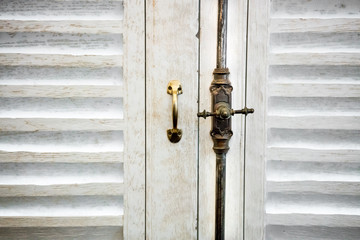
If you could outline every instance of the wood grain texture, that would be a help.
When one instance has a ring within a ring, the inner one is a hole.
[[[15,162],[24,163],[50,162],[59,163],[77,163],[94,162],[115,163],[119,163],[124,161],[123,152],[89,152],[91,153],[83,152],[23,152],[25,151],[12,152],[0,151],[0,163],[7,163]]]
[[[268,128],[277,128],[300,129],[349,129],[356,130],[354,129],[360,130],[360,116],[322,116],[320,115],[316,116],[315,114],[312,116],[284,116],[270,115],[268,118]]]
[[[73,66],[82,67],[107,67],[122,66],[122,55],[105,56],[97,55],[84,55],[80,56],[72,55],[63,55],[59,54],[55,55],[47,54],[33,54],[11,53],[0,53],[0,65],[13,66],[43,66],[66,67],[75,67]]]
[[[0,193],[2,197],[11,197],[18,196],[16,197],[27,196],[50,196],[73,195],[122,195],[124,192],[124,188],[123,183],[105,182],[95,183],[84,183],[62,184],[36,185],[31,183],[27,184],[0,184]]]
[[[309,17],[328,18],[351,18],[359,16],[360,8],[358,0],[318,0],[314,1],[304,0],[275,0],[271,2],[271,16],[281,17],[285,18],[290,17],[294,18],[298,17],[303,18]]]
[[[199,121],[199,198],[199,224],[198,229],[199,239],[214,239],[215,235],[215,196],[216,166],[215,156],[212,148],[213,144],[209,131],[211,130],[211,121],[209,118],[205,120],[200,118]],[[200,111],[205,110],[210,111],[211,107],[211,95],[209,89],[209,87],[213,78],[213,71],[216,66],[216,55],[217,11],[218,6],[217,1],[202,1],[200,8],[200,57],[199,106]]]
[[[119,20],[123,19],[123,0],[110,0],[88,1],[77,1],[39,0],[35,2],[30,2],[26,0],[15,0],[13,1],[3,1],[1,5],[1,11],[0,18],[5,20],[9,19],[24,20],[80,20],[86,19],[95,20]]]
[[[359,227],[360,223],[360,215],[353,215],[331,214],[300,214],[296,213],[288,214],[270,214],[268,213],[266,217],[267,222],[274,225],[295,226],[316,226],[323,225],[330,227]]]
[[[90,20],[58,21],[41,21],[7,20],[0,20],[0,32],[14,33],[21,32],[43,32],[60,33],[81,33],[92,34],[123,33],[123,21],[117,20],[100,20],[96,21]]]
[[[78,216],[80,217],[72,216],[46,217],[42,216],[20,217],[0,217],[0,228],[11,227],[11,228],[16,227],[76,227],[99,226],[123,226],[123,215],[117,216]]]
[[[342,83],[335,84],[317,83],[275,83],[268,86],[269,95],[272,96],[295,97],[344,97],[345,92],[347,97],[360,97],[360,84]]]
[[[266,0],[256,0],[254,1],[249,1],[248,44],[248,49],[247,90],[247,105],[255,109],[255,112],[247,117],[246,124],[245,171],[245,228],[244,239],[264,239],[265,216],[265,161],[266,127],[265,129],[267,98],[266,92],[268,61],[268,42],[269,38],[268,33],[268,14],[270,1]]]
[[[295,161],[324,162],[341,162],[345,163],[350,162],[359,162],[360,160],[359,156],[360,150],[356,149],[323,149],[301,148],[297,148],[275,147],[268,147],[267,152],[267,158],[270,160],[274,160]]]
[[[94,130],[100,131],[121,130],[125,130],[125,124],[123,119],[97,119],[67,118],[0,118],[0,130],[3,131],[67,131],[77,130],[81,131]]]
[[[111,97],[123,97],[123,86],[114,86],[108,85],[104,86],[98,85],[87,85],[83,86],[79,85],[74,86],[64,85],[4,85],[0,85],[0,97],[47,97],[56,98],[79,97],[104,97],[102,98]]]
[[[145,133],[145,121],[146,117],[145,106],[145,88],[146,90],[145,76],[145,1],[139,0],[135,1],[127,0],[124,3],[125,12],[124,21],[126,21],[124,39],[124,67],[125,93],[124,104],[126,124],[125,134],[124,169],[124,174],[126,193],[124,196],[124,209],[125,213],[124,220],[124,239],[145,239],[145,201],[146,161],[145,154],[146,148]]]
[[[338,32],[342,33],[347,32],[359,32],[360,28],[360,18],[330,18],[326,19],[320,18],[271,18],[270,20],[269,31],[273,33],[283,33],[300,32],[304,33],[313,32],[328,32],[333,33]]]
[[[124,131],[127,127],[124,111],[123,99],[125,95],[123,80],[123,39],[124,35],[123,2],[107,0],[91,1],[59,1],[55,0],[30,2],[21,0],[2,1],[0,5],[0,121],[1,137],[0,168],[0,239],[123,239],[124,211],[123,199],[126,194],[124,179]]]
[[[198,40],[197,35],[199,26],[198,17],[198,1],[186,0],[170,1],[163,0],[159,1],[146,1],[146,112],[146,146],[147,150],[146,159],[146,239],[196,239],[197,197],[197,122],[198,68]],[[180,80],[184,93],[178,97],[178,109],[179,113],[178,128],[182,129],[182,139],[176,144],[170,142],[165,131],[172,127],[172,97],[166,93],[167,85],[170,80]]]
[[[24,239],[53,240],[72,240],[75,238],[83,240],[94,239],[110,240],[119,239],[123,239],[123,228],[118,226],[114,227],[105,226],[101,227],[93,226],[87,227],[26,227],[22,227],[0,228],[0,238],[15,240],[16,239]]]
[[[356,52],[328,52],[324,53],[312,52],[288,52],[284,53],[269,53],[269,60],[270,64],[275,65],[333,65],[337,66],[338,65],[342,66],[351,65],[357,66],[360,65],[360,53]]]
[[[314,226],[289,226],[273,225],[269,225],[266,229],[268,239],[275,240],[273,239],[280,240],[286,240],[290,239],[295,240],[305,240],[324,239],[341,240],[345,239],[350,240],[357,240],[359,236],[360,232],[360,228],[356,227],[336,227]]]
[[[354,181],[318,181],[314,180],[314,181],[309,180],[309,181],[303,180],[305,181],[267,181],[267,192],[279,192],[296,193],[300,194],[309,193],[336,194],[351,195],[359,195],[360,191],[360,182]]]

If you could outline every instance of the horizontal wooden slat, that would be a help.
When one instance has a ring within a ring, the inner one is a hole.
[[[123,119],[83,119],[75,118],[71,119],[65,118],[0,118],[0,131],[56,131],[75,130],[79,131],[94,130],[100,131],[115,130],[124,130],[125,125]]]
[[[305,214],[293,213],[289,214],[285,214],[267,213],[266,216],[266,220],[268,224],[276,225],[299,226],[310,226],[314,225],[317,226],[340,227],[360,227],[360,215],[352,215],[330,214],[310,214],[312,213]]]
[[[349,182],[337,181],[267,181],[267,192],[275,192],[298,193],[303,193],[310,192],[314,193],[331,194],[358,195],[360,195],[360,182],[353,182],[347,181]]]
[[[54,98],[77,97],[123,97],[123,86],[99,85],[42,85],[0,85],[0,97],[49,97]]]
[[[119,195],[123,194],[124,190],[123,183],[106,182],[102,183],[82,183],[62,184],[40,185],[35,185],[30,183],[25,185],[20,184],[16,185],[12,184],[0,184],[0,196],[4,197],[27,196],[50,196],[71,195],[75,196],[76,195]],[[46,182],[43,183],[46,184]]]
[[[11,162],[15,162],[22,163],[26,162],[35,163],[47,162],[62,163],[94,163],[98,162],[105,163],[112,163],[123,162],[123,152],[21,152],[23,151],[15,152],[10,152],[0,151],[0,163]]]
[[[319,149],[297,148],[270,147],[267,150],[267,159],[270,160],[296,161],[315,162],[340,162],[344,163],[349,162],[349,163],[354,162],[360,162],[360,150],[356,149]]]
[[[360,53],[356,52],[328,52],[324,53],[314,52],[287,52],[283,53],[269,53],[269,64],[272,65],[360,65]]]
[[[360,97],[360,84],[342,84],[310,83],[274,83],[269,85],[269,95],[272,96],[298,97],[344,97],[344,93],[346,93],[346,97]]]
[[[326,19],[322,18],[272,18],[270,21],[270,32],[276,33],[287,32],[360,32],[360,18],[330,18]]]
[[[43,66],[66,67],[122,67],[122,55],[64,55],[58,54],[54,55],[50,54],[32,54],[10,53],[0,54],[0,65],[13,66]]]
[[[3,227],[75,227],[98,226],[123,226],[123,215],[119,215],[117,216],[50,216],[52,217],[44,216],[34,216],[12,217],[4,217],[0,216],[0,228]]]
[[[20,227],[0,228],[0,239],[35,239],[39,240],[41,239],[45,239],[58,240],[70,240],[79,239],[79,235],[84,239],[93,239],[95,235],[98,239],[105,240],[112,240],[117,239],[122,240],[123,236],[122,232],[123,228],[116,226],[104,226],[100,227],[92,226],[86,227],[65,227],[61,228],[57,227]]]
[[[56,21],[30,21],[8,20],[0,20],[0,32],[14,33],[19,32],[42,32],[65,33],[79,33],[100,34],[113,33],[118,34],[123,32],[123,22],[119,20],[100,20],[96,21],[90,20]]]
[[[268,118],[268,128],[278,128],[301,129],[355,129],[360,130],[360,116],[320,116],[322,115],[314,116],[278,116],[270,115]]]
[[[341,240],[359,240],[360,232],[360,228],[355,227],[337,227],[315,226],[293,226],[271,225],[266,226],[266,235],[268,239],[285,240],[318,240],[323,239],[321,240],[329,239],[336,240],[334,239]]]

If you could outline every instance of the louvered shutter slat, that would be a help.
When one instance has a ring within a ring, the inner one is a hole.
[[[89,239],[122,239],[124,220],[124,131],[127,125],[124,117],[123,44],[124,34],[123,11],[123,2],[110,0],[92,1],[32,1],[16,0],[14,1],[2,1],[0,5],[0,194],[0,238],[11,239],[23,236],[38,239],[72,239],[80,236]]]
[[[89,20],[78,20],[68,21],[64,20],[52,21],[42,21],[12,20],[0,20],[0,32],[11,33],[18,33],[25,32],[29,33],[33,32],[50,33],[69,33],[73,34],[77,33],[92,34],[108,34],[110,33],[119,34],[123,33],[123,22],[120,20],[99,20],[95,21]]]
[[[316,239],[358,239],[360,222],[360,168],[360,120],[359,116],[360,96],[359,69],[360,61],[359,14],[360,6],[359,1],[347,0],[337,1],[333,0],[325,1],[292,1],[276,0],[271,2],[269,29],[270,36],[268,61],[269,65],[267,92],[268,97],[267,116],[266,181],[266,239],[272,240],[299,239],[305,240]]]

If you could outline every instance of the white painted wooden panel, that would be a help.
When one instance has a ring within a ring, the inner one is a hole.
[[[122,55],[83,55],[61,54],[54,54],[56,55],[48,54],[37,54],[15,53],[0,53],[0,57],[1,65],[10,66],[33,66],[37,67],[40,66],[63,67],[75,67],[73,66],[82,67],[122,67]]]
[[[118,34],[123,33],[123,21],[119,20],[99,20],[95,21],[91,20],[71,20],[73,21],[65,20],[52,21],[38,20],[0,20],[0,32],[5,33],[23,33],[21,32],[31,33],[35,32],[42,33],[48,33],[77,34],[81,33],[86,34]]]
[[[17,227],[5,228],[0,228],[0,234],[6,238],[4,239],[38,239],[42,240],[46,239],[59,240],[88,239],[123,239],[123,228],[116,226],[104,226],[78,227],[74,226],[72,227],[41,227],[21,228]]]
[[[248,30],[247,47],[248,51],[247,58],[247,72],[246,77],[247,81],[246,98],[246,103],[248,107],[254,108],[255,112],[247,116],[245,126],[246,135],[244,176],[245,181],[244,198],[244,240],[253,239],[264,239],[264,224],[265,218],[264,214],[265,202],[265,186],[264,182],[265,174],[265,161],[264,161],[266,141],[266,106],[267,102],[266,95],[266,80],[268,69],[267,63],[268,55],[267,49],[268,37],[268,11],[270,0],[250,0],[248,10]]]
[[[265,197],[262,230],[265,234],[264,239],[271,240],[300,239],[304,240],[347,239],[358,239],[360,235],[360,168],[359,164],[360,154],[360,120],[359,63],[360,2],[356,0],[264,0],[251,2],[256,7],[250,9],[250,36],[255,35],[262,24],[269,24],[266,30],[262,31],[263,40],[258,42],[249,41],[249,56],[258,53],[257,63],[261,56],[268,55],[263,63],[265,67],[260,71],[266,95],[256,101],[262,103],[265,108],[264,112],[259,113],[256,107],[254,118],[259,119],[255,114],[264,114],[266,135],[254,135],[264,126],[262,122],[246,123],[252,126],[247,132],[247,153],[250,157],[253,149],[261,149],[254,155],[262,160],[256,166],[263,166],[266,173],[259,185],[266,183],[265,190],[249,198],[259,202]],[[252,89],[254,78],[248,77],[248,97],[252,98],[253,94],[259,92],[264,88]],[[262,210],[260,206],[254,206],[255,209],[247,208],[247,216]],[[262,19],[251,18],[251,13],[257,13],[261,11],[263,15]],[[250,59],[248,72],[251,73],[257,64]],[[255,146],[249,146],[255,136],[259,137]],[[260,2],[264,6],[269,5],[265,10],[259,10]],[[247,235],[254,236],[250,228]]]
[[[196,239],[197,235],[197,136],[198,122],[197,118],[198,84],[198,52],[199,40],[197,36],[199,28],[199,1],[187,0],[170,1],[166,0],[154,1],[148,0],[146,4],[146,121],[146,146],[147,150],[146,161],[146,239]],[[178,109],[179,113],[178,128],[182,129],[182,139],[177,143],[171,143],[168,139],[166,131],[172,127],[172,97],[167,94],[167,85],[170,80],[179,80],[182,85],[183,94],[178,96]],[[136,90],[143,92],[144,88]]]
[[[145,80],[145,1],[141,0],[126,0],[124,3],[125,12],[124,13],[124,20],[126,23],[126,31],[124,35],[124,66],[125,90],[124,107],[125,111],[126,127],[124,133],[125,137],[124,162],[124,177],[125,181],[124,208],[124,238],[138,240],[145,239],[146,224],[145,219],[146,184],[145,186],[146,176],[146,154],[145,121],[146,117],[145,106]]]
[[[129,68],[144,62],[144,55],[138,54],[138,46],[144,45],[144,20],[144,7],[140,2],[130,6],[124,17],[124,2],[115,0],[85,1],[64,1],[52,0],[48,1],[0,0],[0,120],[0,239],[122,239],[124,235],[131,239],[141,239],[141,230],[133,234],[135,228],[126,221],[133,222],[135,217],[140,218],[139,209],[144,212],[144,190],[140,189],[145,179],[130,182],[135,172],[140,175],[144,170],[141,164],[135,170],[128,162],[131,156],[133,164],[144,162],[144,147],[136,149],[129,147],[132,131],[124,133],[128,128],[144,124],[143,120],[127,123],[128,114],[126,109],[130,108],[127,91],[132,91],[137,79],[144,83],[144,74],[140,71],[124,69],[124,65]],[[144,115],[144,96],[138,96],[137,106],[140,115]],[[136,200],[140,203],[134,215],[131,211],[133,206],[127,202]],[[146,229],[139,219],[138,227]],[[124,64],[123,56],[132,64]],[[129,84],[128,80],[134,81],[134,85]],[[135,150],[136,154],[126,152]],[[131,41],[136,38],[139,42]],[[132,73],[136,73],[136,79]]]
[[[119,20],[123,19],[123,15],[124,9],[123,10],[122,0],[111,0],[91,1],[83,0],[79,1],[45,0],[39,0],[34,2],[30,2],[26,0],[1,0],[0,18],[6,20],[83,20]]]

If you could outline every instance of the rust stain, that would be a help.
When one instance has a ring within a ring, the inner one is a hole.
[[[152,4],[154,9],[156,6],[156,0],[153,0]]]

